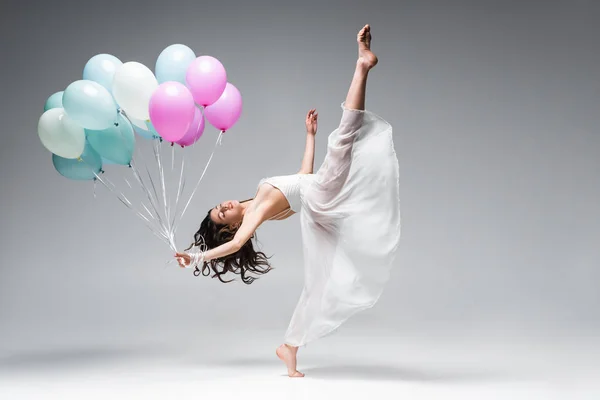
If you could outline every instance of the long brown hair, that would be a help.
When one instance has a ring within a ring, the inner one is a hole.
[[[229,272],[240,275],[243,282],[249,285],[258,278],[247,274],[250,272],[257,275],[265,274],[274,268],[266,261],[271,257],[267,257],[263,252],[255,250],[251,239],[256,239],[256,233],[253,233],[250,239],[236,252],[226,256],[208,261],[203,263],[201,272],[203,276],[209,276],[212,268],[213,273],[212,278],[218,278],[221,282],[226,283],[232,282],[235,279],[227,280],[223,280],[222,276]],[[227,225],[217,224],[210,217],[211,210],[210,208],[194,236],[194,241],[185,251],[190,249],[194,246],[205,246],[209,249],[217,247],[232,240],[237,232],[237,228],[233,229]],[[254,199],[248,199],[239,203],[243,203]],[[199,270],[196,265],[196,270]]]

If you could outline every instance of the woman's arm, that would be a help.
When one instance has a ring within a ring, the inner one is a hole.
[[[205,254],[204,260],[209,261],[213,259],[222,257],[237,252],[252,236],[262,221],[261,214],[257,211],[250,211],[252,212],[247,212],[243,219],[241,224],[232,240],[224,244],[209,250]]]
[[[222,257],[234,253],[240,249],[235,242],[232,240],[228,242],[209,250],[204,253],[204,261],[207,262],[212,259]],[[201,251],[197,249],[190,252],[191,253],[181,252],[177,252],[175,256],[181,268],[189,268],[193,267],[192,263],[200,263],[202,259]]]
[[[207,250],[204,254],[204,261],[207,262],[214,259],[224,257],[238,251],[252,236],[258,227],[262,222],[262,213],[258,211],[252,211],[246,213],[242,222],[233,239],[230,241],[212,249]],[[191,254],[183,253],[176,253],[175,256],[179,259],[180,266],[185,267],[190,265],[192,260]]]
[[[241,248],[234,240],[228,242],[209,250],[205,252],[204,257],[204,261],[207,262],[214,259],[227,256],[236,252]]]
[[[318,114],[314,108],[308,112],[306,119],[306,130],[307,128],[305,150],[300,171],[297,173],[304,174],[313,174],[314,160],[315,138],[317,127],[317,120]]]

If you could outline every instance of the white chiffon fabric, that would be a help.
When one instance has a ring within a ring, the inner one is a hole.
[[[371,307],[378,301],[389,278],[399,243],[401,228],[400,220],[399,167],[393,141],[391,124],[369,111],[348,109],[343,102],[340,126],[329,135],[327,155],[317,173],[294,180],[295,184],[286,185],[280,180],[270,178],[267,182],[280,187],[291,204],[300,204],[300,216],[303,247],[305,280],[303,289],[285,335],[285,343],[295,346],[301,346],[331,333],[355,313]]]

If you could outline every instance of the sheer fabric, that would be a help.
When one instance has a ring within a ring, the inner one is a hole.
[[[295,346],[300,346],[334,332],[340,325],[357,312],[372,307],[379,299],[388,280],[397,251],[401,232],[399,186],[399,166],[393,142],[391,125],[373,112],[347,109],[343,102],[340,126],[329,135],[327,153],[323,163],[316,174],[301,179],[301,191],[282,190],[286,196],[299,195],[301,206],[300,216],[303,247],[305,282],[298,302],[285,335],[285,343]]]

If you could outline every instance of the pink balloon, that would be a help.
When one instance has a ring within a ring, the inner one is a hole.
[[[157,133],[166,141],[175,142],[183,137],[188,130],[194,118],[196,106],[192,95],[185,85],[178,82],[170,81],[161,84],[153,93],[150,100],[149,109],[150,119]]]
[[[196,103],[205,107],[212,104],[217,101],[225,89],[227,82],[227,76],[225,68],[220,61],[213,57],[209,56],[201,56],[192,61],[188,68],[186,74],[186,83],[192,94]]]
[[[176,143],[182,146],[188,146],[194,143],[199,140],[203,133],[205,126],[205,122],[204,117],[200,109],[196,108],[195,112],[194,119],[185,135],[179,140]]]
[[[227,83],[225,90],[219,99],[213,104],[205,108],[204,114],[206,119],[216,128],[223,131],[227,131],[229,129],[237,122],[241,115],[242,109],[242,96],[238,89],[232,83]]]

